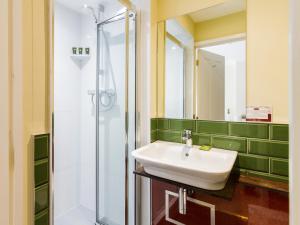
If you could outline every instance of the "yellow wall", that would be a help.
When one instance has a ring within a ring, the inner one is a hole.
[[[156,0],[157,2],[157,9],[156,7],[157,13],[157,21],[160,21],[175,17],[181,15],[182,15],[205,8],[209,7],[226,2],[227,0]]]
[[[21,96],[23,103],[23,132],[23,142],[24,166],[23,170],[24,184],[23,193],[25,193],[24,198],[25,209],[23,223],[25,225],[30,224],[33,219],[33,212],[32,208],[33,200],[32,189],[33,191],[32,182],[33,177],[32,170],[33,166],[32,161],[32,135],[41,133],[50,132],[49,121],[49,87],[48,46],[48,21],[48,14],[47,10],[49,6],[49,1],[31,0],[23,0],[24,7],[22,8],[23,12],[23,18],[22,31],[23,35],[22,44],[22,60],[22,89],[23,91]]]
[[[264,105],[273,107],[273,112],[274,122],[288,122],[288,0],[270,0],[256,1],[248,0],[247,3],[247,105]]]
[[[118,0],[122,5],[130,9],[132,8],[132,4],[130,0]]]
[[[165,113],[165,49],[166,29],[166,25],[165,21],[163,21],[158,23],[157,32],[157,61],[159,62],[157,65],[157,106],[158,110],[157,115],[159,117],[163,117]]]
[[[12,187],[11,182],[11,176],[12,172],[11,167],[11,157],[10,153],[11,147],[10,143],[11,143],[10,131],[11,123],[10,119],[11,117],[11,113],[10,94],[11,90],[10,86],[11,74],[11,10],[11,4],[9,0],[1,1],[0,14],[1,39],[0,44],[1,53],[0,56],[0,124],[0,190],[0,224],[6,224],[10,225],[12,220],[12,216],[11,209],[12,205],[10,201],[11,201],[11,191]]]
[[[151,117],[157,117],[157,7],[158,9],[157,2],[159,0],[151,0],[151,44],[150,42],[151,50],[151,68],[150,66],[151,72],[150,71],[151,77],[151,105],[150,103],[151,111]]]
[[[9,114],[9,120],[10,140],[8,152],[10,160],[5,163],[9,163],[10,171],[8,181],[4,180],[9,187],[9,192],[7,196],[9,203],[5,205],[9,218],[7,225],[26,225],[33,224],[34,215],[33,208],[34,203],[33,192],[33,167],[32,134],[49,132],[49,89],[48,36],[48,24],[49,14],[47,10],[49,8],[50,0],[41,1],[39,0],[8,0],[10,13],[9,22],[10,35],[9,58],[12,72],[8,74],[14,77],[8,85],[10,90],[9,95],[9,103],[11,108]],[[4,3],[4,7],[8,7]],[[3,152],[8,150],[3,149]]]
[[[49,86],[50,74],[50,67],[49,62],[50,58],[49,53],[49,47],[50,33],[45,31],[48,29],[49,21],[47,9],[48,8],[47,1],[33,0],[33,39],[34,43],[33,48],[33,82],[32,86],[33,90],[33,95],[32,100],[34,104],[33,107],[33,127],[34,131],[38,133],[49,132],[50,124],[49,115],[51,115],[50,108],[50,90]]]
[[[199,41],[203,41],[211,39],[223,37],[246,32],[246,12],[244,11],[245,12],[240,12],[225,16],[214,19],[196,23],[195,28],[195,42]]]

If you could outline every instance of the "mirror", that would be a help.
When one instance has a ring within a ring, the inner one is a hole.
[[[196,11],[191,13],[166,20],[158,22],[157,41],[158,50],[157,63],[158,96],[163,96],[161,100],[162,104],[164,117],[169,118],[180,118],[210,120],[242,121],[245,117],[246,109],[246,0],[229,0],[222,4]]]

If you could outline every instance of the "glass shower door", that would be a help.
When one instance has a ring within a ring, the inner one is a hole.
[[[129,17],[129,13],[127,12],[97,25],[98,34],[97,85],[96,99],[97,105],[97,145],[96,152],[97,157],[96,161],[97,165],[97,206],[96,219],[98,224],[113,225],[123,225],[128,224],[128,204],[129,188],[131,180],[129,174],[130,160],[128,160],[128,152],[134,149],[135,139],[135,43],[134,20],[134,16]]]

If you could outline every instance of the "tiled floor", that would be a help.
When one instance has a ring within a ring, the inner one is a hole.
[[[95,223],[95,219],[94,212],[82,206],[80,206],[78,207],[73,209],[63,216],[59,217],[60,218],[55,219],[54,225],[94,225]]]

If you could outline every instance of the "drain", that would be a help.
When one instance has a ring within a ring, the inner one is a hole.
[[[97,225],[108,225],[110,224],[100,221],[101,222]]]

